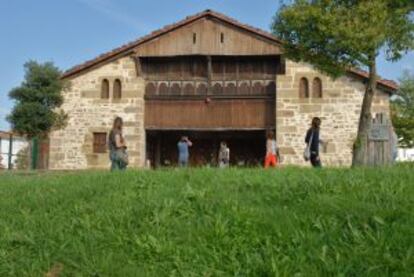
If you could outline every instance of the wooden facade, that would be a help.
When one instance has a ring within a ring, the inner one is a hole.
[[[205,130],[240,130],[253,129],[251,130],[274,128],[275,116],[276,73],[281,72],[279,56],[231,56],[182,56],[184,57],[148,58],[141,58],[141,71],[146,81],[145,92],[145,128],[153,130],[177,130],[182,129]]]
[[[281,46],[272,40],[237,27],[218,19],[211,17],[205,17],[176,29],[152,40],[138,46],[134,51],[141,57],[192,55],[227,55],[231,56],[236,55],[277,55],[281,54]]]
[[[276,79],[278,74],[283,74],[284,68],[279,45],[275,42],[240,29],[215,19],[206,17],[184,26],[139,46],[135,50],[135,58],[138,75],[145,79],[145,106],[144,125],[147,132],[147,155],[154,165],[167,165],[174,155],[170,153],[176,153],[176,142],[179,138],[179,133],[190,132],[190,137],[202,137],[201,141],[195,143],[192,152],[192,164],[199,165],[207,162],[214,151],[204,149],[207,144],[214,148],[220,143],[216,139],[227,136],[236,145],[243,149],[243,142],[227,135],[243,131],[243,136],[248,136],[250,145],[261,145],[265,138],[264,131],[275,128]],[[239,150],[239,157],[244,163],[253,164],[264,154],[257,149],[249,154]],[[167,153],[163,159],[159,152]],[[236,164],[241,162],[234,159]]]
[[[154,130],[253,130],[274,129],[275,119],[275,113],[274,100],[262,99],[231,99],[227,100],[211,100],[208,102],[199,100],[187,101],[180,100],[168,101],[146,100],[145,129]]]

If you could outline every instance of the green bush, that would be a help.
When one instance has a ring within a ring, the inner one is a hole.
[[[18,151],[17,156],[15,162],[16,168],[19,170],[28,170],[29,168],[30,161],[29,160],[29,147],[24,147]]]
[[[286,168],[278,170],[244,169],[217,170],[211,169],[185,170],[132,171],[121,173],[97,172],[0,175],[0,276],[41,276],[53,268],[60,268],[63,276],[294,276],[411,276],[414,272],[414,166],[407,164],[391,168],[373,169],[330,169],[316,170],[300,168]]]

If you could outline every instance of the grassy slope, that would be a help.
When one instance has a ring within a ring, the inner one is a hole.
[[[34,176],[0,175],[0,276],[41,276],[57,263],[63,264],[63,276],[147,276],[201,276],[252,276],[292,275],[299,272],[306,276],[343,274],[348,276],[401,274],[414,275],[414,166],[402,166],[397,168],[356,170],[327,169],[322,171],[292,168],[273,171],[253,170],[216,170],[128,172],[124,174],[93,172],[60,175],[56,173]]]

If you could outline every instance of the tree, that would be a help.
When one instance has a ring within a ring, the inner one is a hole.
[[[40,137],[45,137],[55,127],[60,128],[65,125],[61,123],[67,120],[67,115],[62,111],[57,111],[63,102],[62,91],[67,87],[67,83],[61,80],[61,71],[50,62],[41,64],[34,61],[29,61],[24,65],[25,71],[25,79],[19,87],[12,89],[9,93],[9,97],[15,101],[15,105],[11,113],[7,118],[12,125],[12,129],[20,134],[25,135],[29,138]]]
[[[30,139],[34,138],[32,148],[32,162],[33,160],[32,168],[36,169],[36,151],[33,149],[37,149],[37,138],[46,138],[51,130],[61,128],[65,126],[68,116],[64,112],[57,109],[62,105],[63,101],[62,91],[68,87],[68,83],[61,80],[61,72],[52,62],[47,62],[42,64],[34,61],[29,61],[24,65],[25,71],[25,76],[24,80],[20,86],[9,91],[9,97],[15,101],[15,105],[11,112],[6,118],[11,124],[13,131],[25,136]]]
[[[21,170],[25,170],[29,169],[29,147],[27,146],[19,150],[16,156],[15,164],[17,169]]]
[[[391,112],[393,124],[398,137],[400,146],[405,148],[414,147],[414,73],[410,73],[409,71],[405,71],[402,78],[400,80],[400,86],[397,97],[392,100],[392,108]]]
[[[414,8],[413,0],[377,0],[373,1],[349,0],[294,0],[288,5],[283,5],[276,15],[272,25],[273,32],[284,41],[284,49],[286,57],[294,61],[302,61],[311,63],[317,69],[335,78],[345,74],[348,69],[357,67],[367,69],[369,74],[361,110],[357,136],[353,149],[353,166],[365,164],[364,154],[367,146],[366,138],[371,120],[371,108],[377,82],[377,73],[376,60],[381,51],[385,50],[388,60],[395,61],[399,59],[407,52],[414,48],[414,24],[412,15]]]

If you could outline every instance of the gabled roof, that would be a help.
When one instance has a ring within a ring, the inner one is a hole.
[[[170,25],[168,25],[136,40],[101,55],[91,60],[85,62],[70,69],[63,73],[62,78],[68,78],[94,67],[104,62],[110,61],[117,58],[131,54],[136,47],[151,40],[205,17],[215,18],[228,24],[260,36],[278,44],[283,45],[282,41],[271,33],[265,31],[240,22],[223,14],[210,10],[206,10],[200,13],[187,17],[180,21]],[[398,84],[390,80],[380,79],[378,83],[388,89],[393,91],[398,89]],[[368,73],[357,69],[350,69],[349,72],[365,79],[368,78]]]

